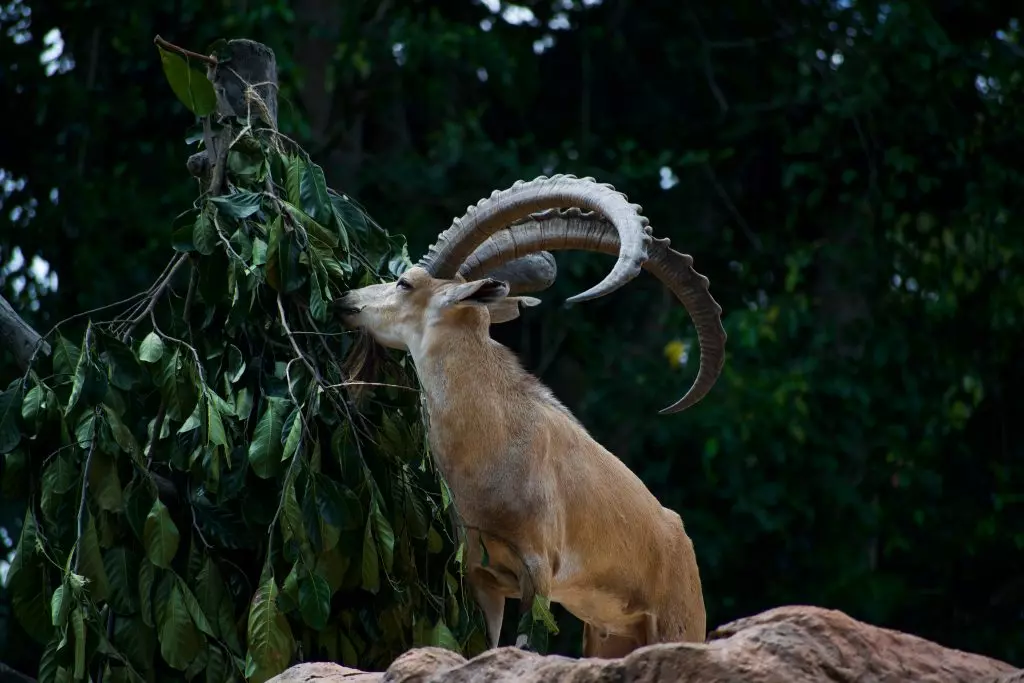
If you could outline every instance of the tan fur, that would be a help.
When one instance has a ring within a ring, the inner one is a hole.
[[[521,610],[528,610],[535,595],[545,595],[585,622],[584,656],[613,657],[651,643],[679,641],[703,642],[706,632],[706,615],[693,545],[678,514],[661,506],[640,480],[618,458],[602,447],[544,385],[524,370],[512,352],[489,337],[492,309],[505,321],[518,316],[518,303],[533,305],[537,301],[507,297],[508,285],[494,280],[462,281],[432,279],[423,269],[413,268],[400,279],[412,286],[405,290],[396,283],[375,285],[348,293],[339,303],[348,325],[365,329],[381,344],[410,351],[426,397],[431,451],[450,488],[457,512],[465,526],[468,577],[486,617],[491,647],[496,647],[506,598],[521,598]],[[487,566],[482,566],[481,539],[487,551]]]

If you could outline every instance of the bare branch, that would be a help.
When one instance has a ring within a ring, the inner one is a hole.
[[[9,350],[22,371],[27,371],[38,349],[42,350],[44,354],[50,354],[50,346],[38,333],[21,318],[5,298],[0,295],[0,340],[5,348]]]
[[[169,42],[158,35],[154,37],[154,43],[165,50],[172,52],[188,59],[194,59],[208,65],[214,66],[218,64],[218,60],[214,56],[203,55],[180,47]]]
[[[182,254],[177,257],[166,276],[160,280],[153,288],[153,292],[145,308],[136,316],[131,321],[121,335],[122,341],[126,341],[140,321],[153,311],[154,306],[161,296],[170,281],[187,258],[186,254]]]

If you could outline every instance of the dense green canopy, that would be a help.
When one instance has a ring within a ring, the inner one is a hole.
[[[725,372],[705,401],[677,416],[655,414],[685,391],[697,369],[693,329],[683,309],[645,274],[614,294],[564,311],[561,300],[596,283],[614,261],[598,255],[559,252],[560,280],[521,320],[493,330],[665,504],[681,514],[696,545],[711,625],[778,604],[810,603],[1023,665],[1024,504],[1024,402],[1011,392],[1024,378],[1021,338],[1024,305],[1023,144],[1024,51],[1018,5],[914,1],[769,3],[734,0],[687,10],[675,3],[561,0],[541,3],[459,2],[135,3],[17,1],[0,8],[0,115],[7,131],[0,149],[2,295],[41,333],[75,313],[110,304],[150,287],[173,254],[174,231],[199,194],[185,167],[195,117],[170,92],[152,39],[155,34],[200,51],[219,37],[250,37],[274,48],[280,73],[279,125],[323,170],[326,186],[354,198],[390,236],[405,235],[413,261],[465,206],[518,179],[553,173],[589,174],[624,191],[711,283],[729,335]],[[11,551],[22,533],[27,490],[7,483],[43,470],[43,445],[5,447],[0,541]],[[0,661],[33,674],[46,643],[11,616],[10,591],[0,592]],[[394,588],[366,592],[357,579],[350,593],[370,595],[352,632],[372,633]],[[379,462],[373,476],[387,484],[387,495],[361,501],[396,520],[395,464]],[[579,654],[579,624],[556,607],[559,630],[548,651]],[[412,452],[420,420],[410,399],[371,390],[371,401],[410,404],[398,422]],[[72,502],[47,501],[75,536],[78,479],[60,484]],[[258,366],[257,350],[210,351],[217,372],[233,376],[233,352],[250,368]],[[232,585],[243,629],[255,586]],[[60,327],[77,350],[86,334],[86,316]],[[383,278],[400,241],[387,241],[373,256]],[[318,405],[324,444],[331,443],[332,412],[326,398]],[[1,357],[0,388],[23,375],[9,356]],[[237,576],[261,580],[262,556],[252,555]],[[151,419],[161,399],[139,394],[139,415]],[[184,520],[181,556],[202,542]],[[167,580],[168,604],[187,601],[185,589]],[[160,509],[147,504],[141,525],[163,524]],[[414,537],[420,563],[430,559],[430,538]],[[161,378],[147,366],[139,377],[152,392]],[[267,308],[245,325],[273,321],[278,311]],[[79,355],[54,353],[52,373]],[[68,546],[50,577],[59,585]],[[264,534],[269,518],[247,521]],[[147,425],[131,427],[144,446]],[[436,605],[427,618],[436,641]],[[425,487],[434,479],[414,463]],[[447,596],[444,577],[430,589]],[[142,333],[130,349],[141,358]],[[367,526],[375,543],[387,534]],[[210,324],[197,309],[193,325]]]

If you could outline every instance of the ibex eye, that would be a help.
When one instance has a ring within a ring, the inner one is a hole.
[[[403,279],[399,279],[396,284],[398,288],[406,290],[410,290],[414,287],[407,281]]]

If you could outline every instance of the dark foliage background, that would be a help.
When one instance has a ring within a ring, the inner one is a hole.
[[[690,322],[648,277],[606,298],[563,312],[560,301],[598,280],[612,261],[601,256],[559,253],[562,276],[540,307],[496,332],[664,502],[682,515],[698,549],[711,625],[783,603],[810,603],[842,609],[855,617],[1024,665],[1023,400],[1012,390],[1024,380],[1021,339],[1024,287],[1021,172],[1024,76],[1020,7],[1007,3],[730,0],[688,9],[675,3],[559,0],[515,5],[458,1],[141,2],[13,0],[0,7],[0,174],[0,279],[5,297],[38,329],[149,287],[167,260],[172,219],[195,200],[195,186],[184,168],[191,115],[169,95],[151,39],[155,34],[199,50],[220,37],[249,37],[275,49],[281,81],[280,122],[324,168],[329,186],[352,195],[390,232],[406,234],[413,259],[469,204],[516,179],[557,172],[596,176],[641,203],[657,232],[694,257],[725,311],[729,356],[720,383],[702,404],[676,417],[655,413],[684,391],[696,370]],[[13,622],[0,592],[0,660],[32,672],[40,654]],[[23,503],[2,502],[0,538],[8,554],[20,532]],[[561,630],[551,650],[578,655],[580,630],[572,619],[556,608]],[[4,385],[18,373],[4,356]]]

